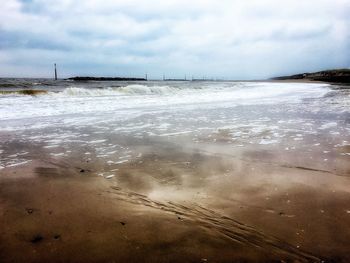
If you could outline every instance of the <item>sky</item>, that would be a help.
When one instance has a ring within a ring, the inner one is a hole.
[[[262,79],[282,75],[336,68],[350,68],[350,0],[190,0],[103,0],[3,0],[0,6],[0,77],[53,77],[53,64],[57,63],[59,77],[83,76],[125,76],[142,77],[147,73],[150,78],[162,78],[163,74],[170,78],[184,78],[182,77],[233,79]]]

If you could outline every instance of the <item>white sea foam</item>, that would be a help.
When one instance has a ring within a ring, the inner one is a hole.
[[[178,131],[180,132],[167,133],[159,135],[159,136],[163,137],[170,136],[174,136],[186,134],[194,132],[192,131]]]
[[[64,156],[66,154],[64,153],[51,153],[49,154],[56,157],[60,156]]]
[[[129,85],[116,90],[119,92],[129,94],[138,94],[142,95],[149,94],[159,94],[163,95],[172,94],[179,92],[180,90],[181,89],[167,86],[155,86],[137,85]]]
[[[335,122],[328,122],[330,123],[326,123],[319,127],[321,128],[318,129],[327,129],[332,128],[337,126],[337,123]]]
[[[166,86],[151,86],[134,84],[128,86],[113,88],[85,88],[71,87],[64,89],[64,91],[58,93],[54,92],[49,93],[50,96],[62,97],[67,96],[73,96],[77,97],[82,96],[109,96],[132,95],[141,95],[160,94],[164,95],[169,94],[173,94],[179,92],[182,88],[178,88]]]
[[[277,143],[279,141],[275,140],[263,139],[259,142],[260,145],[264,145],[273,144]]]
[[[100,139],[102,140],[96,140],[87,142],[90,144],[98,144],[102,143],[106,141],[105,139]]]
[[[120,164],[128,162],[130,160],[123,160],[119,161],[113,163],[115,164]]]
[[[16,162],[5,166],[7,167],[11,167],[18,166],[29,163],[30,162],[32,161],[30,160],[25,160],[27,161],[22,161]]]

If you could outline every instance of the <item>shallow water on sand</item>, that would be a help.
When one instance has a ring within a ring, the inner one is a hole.
[[[123,150],[118,140],[126,136],[138,140],[177,140],[182,137],[193,144],[193,148],[207,148],[206,143],[217,145],[216,150],[235,151],[239,148],[244,149],[276,149],[285,151],[284,155],[298,155],[313,168],[320,169],[333,168],[335,161],[338,166],[338,160],[346,160],[350,155],[350,126],[349,122],[350,100],[349,90],[317,83],[202,82],[182,82],[119,83],[99,82],[85,83],[65,81],[48,83],[41,80],[32,80],[31,84],[48,93],[34,96],[14,94],[0,95],[0,133],[2,137],[0,169],[31,160],[31,151],[17,151],[16,148],[6,146],[12,140],[40,145],[54,157],[68,157],[73,149],[90,147],[99,157],[112,164],[116,155],[120,158],[124,154],[134,158],[140,153]],[[346,169],[340,164],[340,174]],[[317,153],[313,158],[312,153]]]
[[[318,83],[218,82],[164,82],[118,83],[100,82],[78,83],[63,81],[56,83],[43,80],[33,80],[29,87],[47,91],[34,96],[7,93],[0,96],[0,182],[8,187],[9,181],[42,180],[67,180],[78,177],[81,181],[93,179],[93,195],[102,194],[105,202],[122,202],[124,211],[130,209],[144,215],[153,211],[158,211],[154,220],[165,227],[169,224],[161,217],[170,214],[194,227],[205,228],[209,236],[224,240],[260,252],[254,257],[222,249],[209,252],[207,257],[215,256],[222,261],[235,258],[251,260],[272,259],[289,259],[302,261],[324,259],[348,260],[348,239],[350,235],[350,165],[350,91],[345,88]],[[196,260],[201,246],[193,240],[198,247],[187,257]],[[6,87],[6,91],[24,88],[13,79],[14,86]],[[12,192],[1,199],[5,204],[14,197]],[[153,240],[153,245],[165,241]],[[155,230],[148,226],[150,233]]]

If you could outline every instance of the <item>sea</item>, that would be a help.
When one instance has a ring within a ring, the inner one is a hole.
[[[138,82],[98,81],[79,82],[70,80],[26,79],[0,79],[0,170],[29,163],[36,159],[70,159],[78,155],[85,160],[97,160],[104,165],[95,174],[110,178],[117,166],[136,160],[146,151],[151,152],[164,143],[177,146],[194,151],[205,151],[211,154],[228,154],[236,155],[248,150],[257,152],[272,151],[283,152],[283,157],[289,154],[290,158],[281,161],[285,165],[300,166],[340,174],[349,174],[349,168],[346,164],[350,159],[350,86],[323,83],[232,81],[142,81]],[[26,93],[22,90],[34,90],[38,92]]]

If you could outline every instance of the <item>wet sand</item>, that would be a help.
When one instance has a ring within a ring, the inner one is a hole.
[[[202,143],[200,147],[193,147],[185,135],[172,140],[144,141],[140,142],[134,139],[124,142],[133,146],[140,155],[128,162],[115,164],[114,174],[104,174],[105,164],[89,149],[79,149],[68,158],[51,156],[42,146],[30,151],[36,153],[32,161],[26,164],[5,168],[0,171],[0,262],[274,262],[350,262],[349,250],[350,224],[350,169],[347,156],[339,156],[326,165],[299,158],[298,153],[289,156],[284,150],[252,147],[225,152],[225,137],[220,135],[221,144]],[[19,142],[10,146],[17,152],[35,146]],[[309,153],[315,158],[321,153]],[[87,150],[93,154],[84,155]]]

